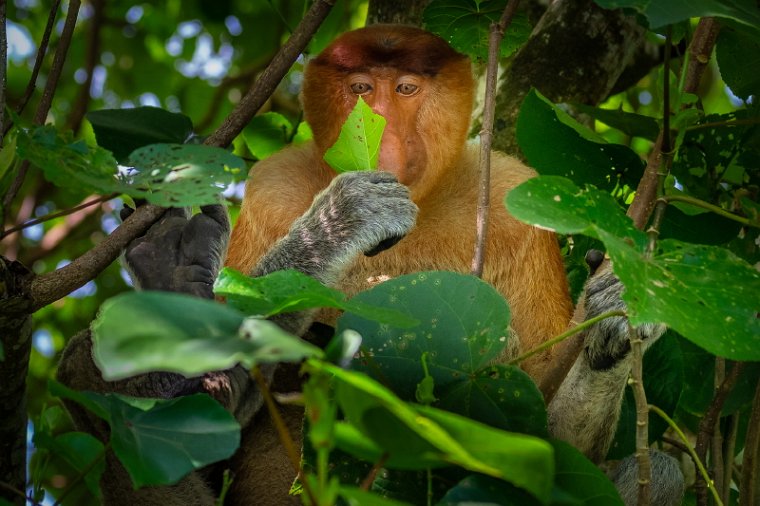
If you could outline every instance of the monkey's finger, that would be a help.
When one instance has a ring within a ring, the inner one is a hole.
[[[219,224],[222,230],[230,231],[230,223],[229,216],[225,207],[221,204],[213,204],[211,205],[201,206],[201,212]]]

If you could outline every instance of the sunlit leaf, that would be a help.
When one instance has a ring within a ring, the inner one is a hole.
[[[359,96],[355,106],[342,126],[338,139],[335,144],[326,151],[324,157],[325,161],[338,173],[353,171],[373,170],[377,168],[381,140],[386,121],[382,116],[374,113],[369,105]]]

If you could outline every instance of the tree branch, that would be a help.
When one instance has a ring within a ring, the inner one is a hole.
[[[479,193],[476,222],[476,245],[472,262],[471,273],[481,278],[485,256],[491,185],[490,180],[490,167],[494,120],[495,114],[496,89],[500,43],[516,12],[520,0],[509,0],[498,23],[490,25],[488,62],[487,67],[485,97],[482,125],[480,133],[480,155],[479,166],[480,170]]]
[[[695,450],[698,457],[702,462],[706,462],[707,451],[713,434],[716,428],[720,415],[722,409],[728,396],[735,386],[741,373],[745,364],[742,362],[736,362],[728,376],[721,382],[719,387],[715,391],[713,399],[707,411],[700,422],[698,430]],[[716,487],[713,483],[708,483],[701,476],[697,475],[695,483],[695,487],[697,494],[697,504],[702,505],[707,505],[707,489]]]
[[[87,75],[85,80],[80,87],[77,95],[74,101],[68,118],[66,124],[66,128],[78,132],[88,107],[91,98],[90,91],[92,83],[94,71],[99,59],[100,53],[101,30],[104,20],[105,0],[91,0],[93,12],[89,22],[89,30],[87,36],[87,42],[84,69]]]
[[[237,106],[214,133],[206,139],[205,144],[210,146],[225,147],[229,145],[273,93],[276,87],[285,75],[296,59],[302,52],[334,4],[336,0],[316,0],[291,36],[278,52],[251,89],[245,95]]]
[[[67,265],[55,271],[39,276],[32,280],[29,293],[35,311],[65,296],[72,291],[82,286],[101,272],[117,258],[130,241],[142,234],[164,213],[165,209],[154,205],[142,205],[135,212],[105,239],[93,248]]]
[[[82,0],[70,0],[66,18],[59,42],[40,102],[34,117],[34,124],[43,125],[47,118],[63,68],[73,35],[80,6]],[[17,175],[4,198],[3,207],[6,208],[11,204],[24,181],[29,165],[28,161],[23,161]]]

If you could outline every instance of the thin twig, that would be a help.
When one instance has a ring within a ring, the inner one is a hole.
[[[0,241],[9,235],[20,231],[35,225],[63,216],[69,215],[94,205],[108,201],[119,196],[119,193],[112,193],[112,194],[101,196],[74,207],[62,210],[33,219],[5,230],[0,235]]]
[[[758,381],[756,388],[745,438],[745,445],[742,466],[741,480],[739,490],[739,506],[755,506],[756,502],[758,471],[758,452],[760,444],[760,381]]]
[[[33,504],[33,506],[41,506],[41,504],[32,497],[27,495],[22,491],[5,482],[0,481],[0,488],[4,489],[22,498],[26,501]]]
[[[499,55],[499,48],[505,33],[515,14],[519,0],[509,0],[498,23],[490,25],[488,60],[486,78],[485,100],[482,123],[480,134],[480,157],[479,166],[480,172],[479,193],[476,222],[476,246],[472,262],[471,273],[476,276],[481,277],[483,268],[486,246],[489,206],[490,208],[490,171],[491,149],[493,137],[493,128],[495,112],[495,102]]]
[[[53,0],[46,25],[35,59],[35,61],[31,75],[25,91],[17,107],[16,114],[21,115],[29,101],[36,87],[37,78],[46,54],[50,38],[60,4],[62,0]]]
[[[64,267],[37,277],[33,280],[29,289],[29,295],[33,302],[34,311],[65,296],[94,278],[120,255],[123,248],[136,237],[146,232],[155,221],[165,212],[164,208],[152,205],[142,205],[138,209],[105,239],[94,247]]]
[[[662,129],[650,154],[644,174],[637,188],[635,197],[626,214],[633,219],[636,228],[643,229],[648,221],[657,197],[657,185],[662,161],[663,149],[662,144],[664,131]],[[693,37],[689,49],[690,58],[687,64],[686,76],[683,89],[684,92],[695,93],[698,87],[715,43],[719,27],[713,18],[701,18]]]
[[[712,430],[712,436],[709,441],[710,451],[710,470],[713,477],[717,492],[723,497],[724,493],[724,471],[723,448],[723,440],[722,433],[720,429],[720,415],[716,420]],[[716,357],[715,363],[714,386],[714,391],[718,391],[726,378],[726,359],[721,357]]]
[[[81,0],[70,0],[66,18],[53,61],[42,96],[34,117],[34,124],[43,125],[47,118],[58,83],[61,76],[66,58],[71,42],[79,11]],[[28,161],[24,161],[21,165],[17,175],[4,197],[3,208],[9,207],[23,184],[29,165]]]
[[[732,471],[734,467],[734,456],[738,434],[739,423],[740,419],[738,413],[734,413],[729,417],[728,425],[729,425],[727,434],[725,438],[723,464],[724,462],[724,471],[723,482],[722,499],[724,503],[728,503],[730,499],[731,486],[732,480]]]
[[[73,102],[70,113],[66,122],[66,128],[78,132],[88,107],[91,98],[90,91],[93,79],[93,75],[101,53],[101,29],[103,25],[105,17],[105,0],[91,0],[92,10],[92,15],[89,21],[89,30],[87,36],[87,40],[84,69],[86,73],[86,78],[79,88],[78,93]]]
[[[334,4],[336,0],[316,0],[288,40],[280,49],[271,62],[253,86],[243,97],[240,102],[214,133],[206,139],[205,144],[210,146],[225,147],[229,145],[272,94],[295,60],[302,52]]]
[[[695,451],[691,446],[688,439],[674,421],[662,410],[656,406],[650,404],[648,407],[650,411],[654,412],[662,418],[679,437],[687,449],[689,454],[694,462],[700,475],[709,483],[709,487],[713,494],[717,506],[723,506],[723,502],[712,484],[708,474],[702,461],[700,460]]]
[[[706,412],[700,421],[697,434],[696,449],[696,453],[702,462],[706,461],[708,447],[720,415],[722,409],[728,396],[735,386],[742,371],[745,365],[745,362],[736,362],[731,371],[716,390],[712,401]],[[697,504],[707,505],[707,498],[706,483],[698,476],[695,483],[695,489],[697,493]]]
[[[379,472],[383,467],[389,458],[390,454],[386,452],[381,457],[374,465],[362,482],[360,486],[361,489],[368,491],[374,482]]]
[[[651,463],[649,455],[648,430],[648,418],[649,412],[643,382],[643,341],[638,330],[629,324],[629,336],[632,352],[631,386],[633,391],[636,409],[636,448],[635,453],[638,466],[638,497],[637,502],[638,506],[646,506],[650,505],[651,487]]]
[[[300,458],[300,453],[297,449],[288,429],[281,415],[269,388],[258,366],[251,369],[251,375],[256,382],[261,392],[271,419],[275,426],[281,443],[285,449],[294,471],[298,475],[301,469]],[[301,482],[304,490],[314,505],[319,504],[316,500],[316,496],[310,486],[307,479],[302,479]]]
[[[599,322],[605,319],[613,317],[626,317],[625,311],[619,310],[612,310],[587,320],[571,328],[565,332],[551,339],[544,342],[540,345],[509,361],[507,365],[516,365],[529,358],[561,342],[569,337],[579,333],[585,330]]]
[[[0,146],[2,148],[6,130],[5,127],[5,115],[7,84],[7,38],[6,19],[7,15],[6,8],[6,0],[0,0]]]

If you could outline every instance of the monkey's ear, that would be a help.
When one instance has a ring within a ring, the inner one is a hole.
[[[390,248],[396,244],[402,239],[403,239],[404,235],[395,235],[382,240],[377,244],[377,245],[364,253],[366,257],[371,257],[376,255]]]

